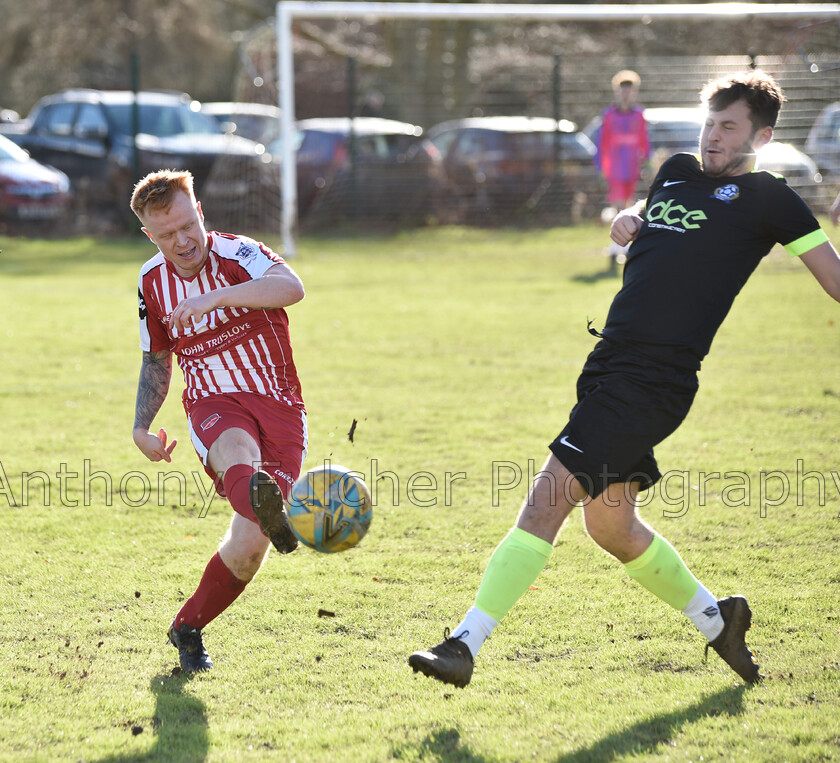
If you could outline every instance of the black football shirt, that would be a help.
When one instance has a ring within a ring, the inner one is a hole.
[[[697,155],[677,154],[663,164],[654,180],[647,199],[643,225],[627,256],[622,287],[613,301],[602,335],[620,344],[635,346],[644,354],[675,365],[698,369],[733,301],[763,257],[778,243],[795,257],[828,240],[807,205],[779,176],[761,170],[729,178],[712,178],[703,173]]]

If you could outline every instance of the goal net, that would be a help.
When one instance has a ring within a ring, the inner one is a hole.
[[[572,19],[552,18],[549,11],[573,6],[522,6],[521,17],[491,16],[492,9],[518,7],[485,5],[487,16],[465,17],[463,10],[478,6],[414,4],[411,17],[395,17],[392,12],[411,3],[285,3],[288,43],[277,45],[282,24],[264,23],[243,37],[233,100],[283,105],[296,126],[267,147],[263,167],[248,166],[248,202],[235,204],[236,214],[247,214],[242,227],[283,234],[287,248],[294,248],[294,234],[364,226],[365,231],[434,224],[548,226],[597,218],[605,205],[606,185],[592,157],[599,116],[614,99],[610,79],[618,70],[633,69],[641,78],[637,102],[645,108],[654,150],[636,190],[642,196],[662,155],[695,144],[700,128],[691,122],[701,86],[710,79],[756,66],[776,76],[788,98],[776,130],[775,142],[791,145],[766,159],[821,213],[836,191],[836,169],[825,156],[807,156],[809,134],[822,111],[840,99],[840,29],[836,5],[795,5],[645,6],[623,6],[637,15],[618,19],[606,12],[619,6],[574,6],[587,11]],[[287,56],[285,96],[279,78],[285,69],[278,49]]]

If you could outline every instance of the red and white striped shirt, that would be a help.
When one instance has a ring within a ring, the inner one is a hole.
[[[273,265],[284,262],[280,256],[262,244],[244,236],[234,236],[213,231],[208,234],[209,255],[200,272],[189,278],[181,278],[160,251],[142,266],[139,279],[140,348],[145,352],[171,351],[177,355],[186,385],[183,395],[183,402],[187,412],[194,401],[214,394],[246,392],[267,396],[305,410],[299,381],[293,359],[286,311],[282,309],[219,308],[205,315],[200,324],[182,331],[169,328],[169,317],[180,301],[223,287],[259,278]]]

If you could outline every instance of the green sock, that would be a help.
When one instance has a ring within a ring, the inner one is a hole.
[[[515,526],[502,541],[493,553],[483,576],[475,601],[475,606],[498,622],[530,587],[542,570],[552,550],[551,544]]]
[[[687,567],[675,549],[663,538],[655,533],[652,543],[640,556],[625,565],[628,574],[644,587],[675,609],[682,610],[687,606],[698,589],[700,584]]]

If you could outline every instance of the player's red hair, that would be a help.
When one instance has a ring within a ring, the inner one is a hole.
[[[193,175],[188,171],[161,170],[147,175],[136,184],[133,191],[131,201],[131,209],[143,223],[145,210],[168,210],[178,192],[186,192],[195,203]]]

